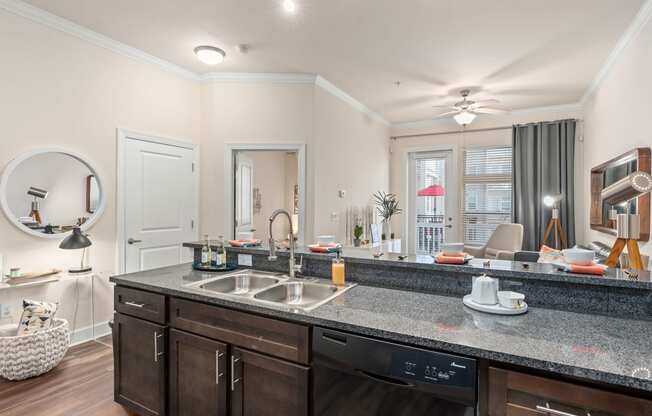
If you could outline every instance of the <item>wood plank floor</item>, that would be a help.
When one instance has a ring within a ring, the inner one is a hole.
[[[21,415],[40,416],[80,416],[84,415],[111,416],[121,416],[134,415],[113,401],[113,360],[111,347],[94,342],[89,342],[71,348],[60,365],[50,372],[39,377],[16,382],[0,379],[0,416],[17,416]]]

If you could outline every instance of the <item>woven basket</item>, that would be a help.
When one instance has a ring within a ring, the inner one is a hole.
[[[64,319],[55,319],[51,328],[44,331],[29,335],[15,336],[16,326],[6,326],[0,327],[0,376],[10,380],[21,380],[40,375],[49,371],[60,363],[68,349],[70,341],[69,323]]]

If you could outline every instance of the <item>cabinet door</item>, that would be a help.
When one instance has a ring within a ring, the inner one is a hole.
[[[143,416],[160,416],[165,415],[166,365],[165,355],[166,339],[166,327],[119,313],[114,316],[114,357],[115,361],[114,386],[115,401],[121,404]]]
[[[169,390],[170,394],[169,413],[173,416],[192,416],[196,415],[209,416],[227,416],[227,407],[226,403],[228,378],[227,366],[228,362],[227,345],[216,341],[172,329],[170,333],[169,354]]]
[[[287,362],[274,358],[233,347],[232,346],[231,360],[231,416],[307,416],[309,405],[309,368]]]
[[[582,416],[652,416],[652,402],[644,399],[552,379],[496,368],[489,368],[489,416],[535,416],[539,415]]]

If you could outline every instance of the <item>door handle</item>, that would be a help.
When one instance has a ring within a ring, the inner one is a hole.
[[[546,403],[546,407],[538,405],[536,406],[536,410],[543,412],[549,415],[560,416],[578,416],[575,414],[566,412],[550,408],[549,403]],[[587,412],[587,415],[591,414]]]
[[[133,244],[142,242],[142,240],[132,239],[134,238],[129,238],[127,241],[127,243],[131,245]]]
[[[452,229],[452,225],[450,224],[446,225],[445,227],[450,229],[451,227]]]
[[[165,355],[164,354],[164,352],[159,352],[158,349],[158,340],[163,337],[163,334],[158,334],[157,330],[156,332],[155,330],[153,339],[154,345],[154,362],[158,362],[159,356]]]
[[[235,384],[241,381],[240,377],[236,379],[235,374],[235,365],[240,359],[233,356],[231,356],[231,391],[235,391]]]
[[[215,354],[215,384],[219,386],[219,380],[223,375],[223,373],[220,373],[219,366],[220,358],[225,354],[218,352],[220,351],[216,351]]]

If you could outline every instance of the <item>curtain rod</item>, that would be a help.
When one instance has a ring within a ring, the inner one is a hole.
[[[455,130],[439,132],[425,133],[407,134],[403,135],[391,136],[391,139],[395,140],[402,138],[409,138],[431,136],[468,133],[481,132],[491,131],[510,130],[515,126],[524,126],[533,125],[541,123],[547,124],[565,120],[573,120],[579,123],[583,121],[582,119],[560,119],[562,120],[549,121],[526,123],[507,126],[494,127],[490,128],[482,128],[463,130]]]
[[[477,132],[493,131],[506,130],[511,130],[513,126],[502,126],[504,127],[483,128],[464,130],[455,130],[439,132],[425,133],[411,134],[392,136],[391,139],[410,138],[415,137],[432,136],[454,134],[470,133]]]

